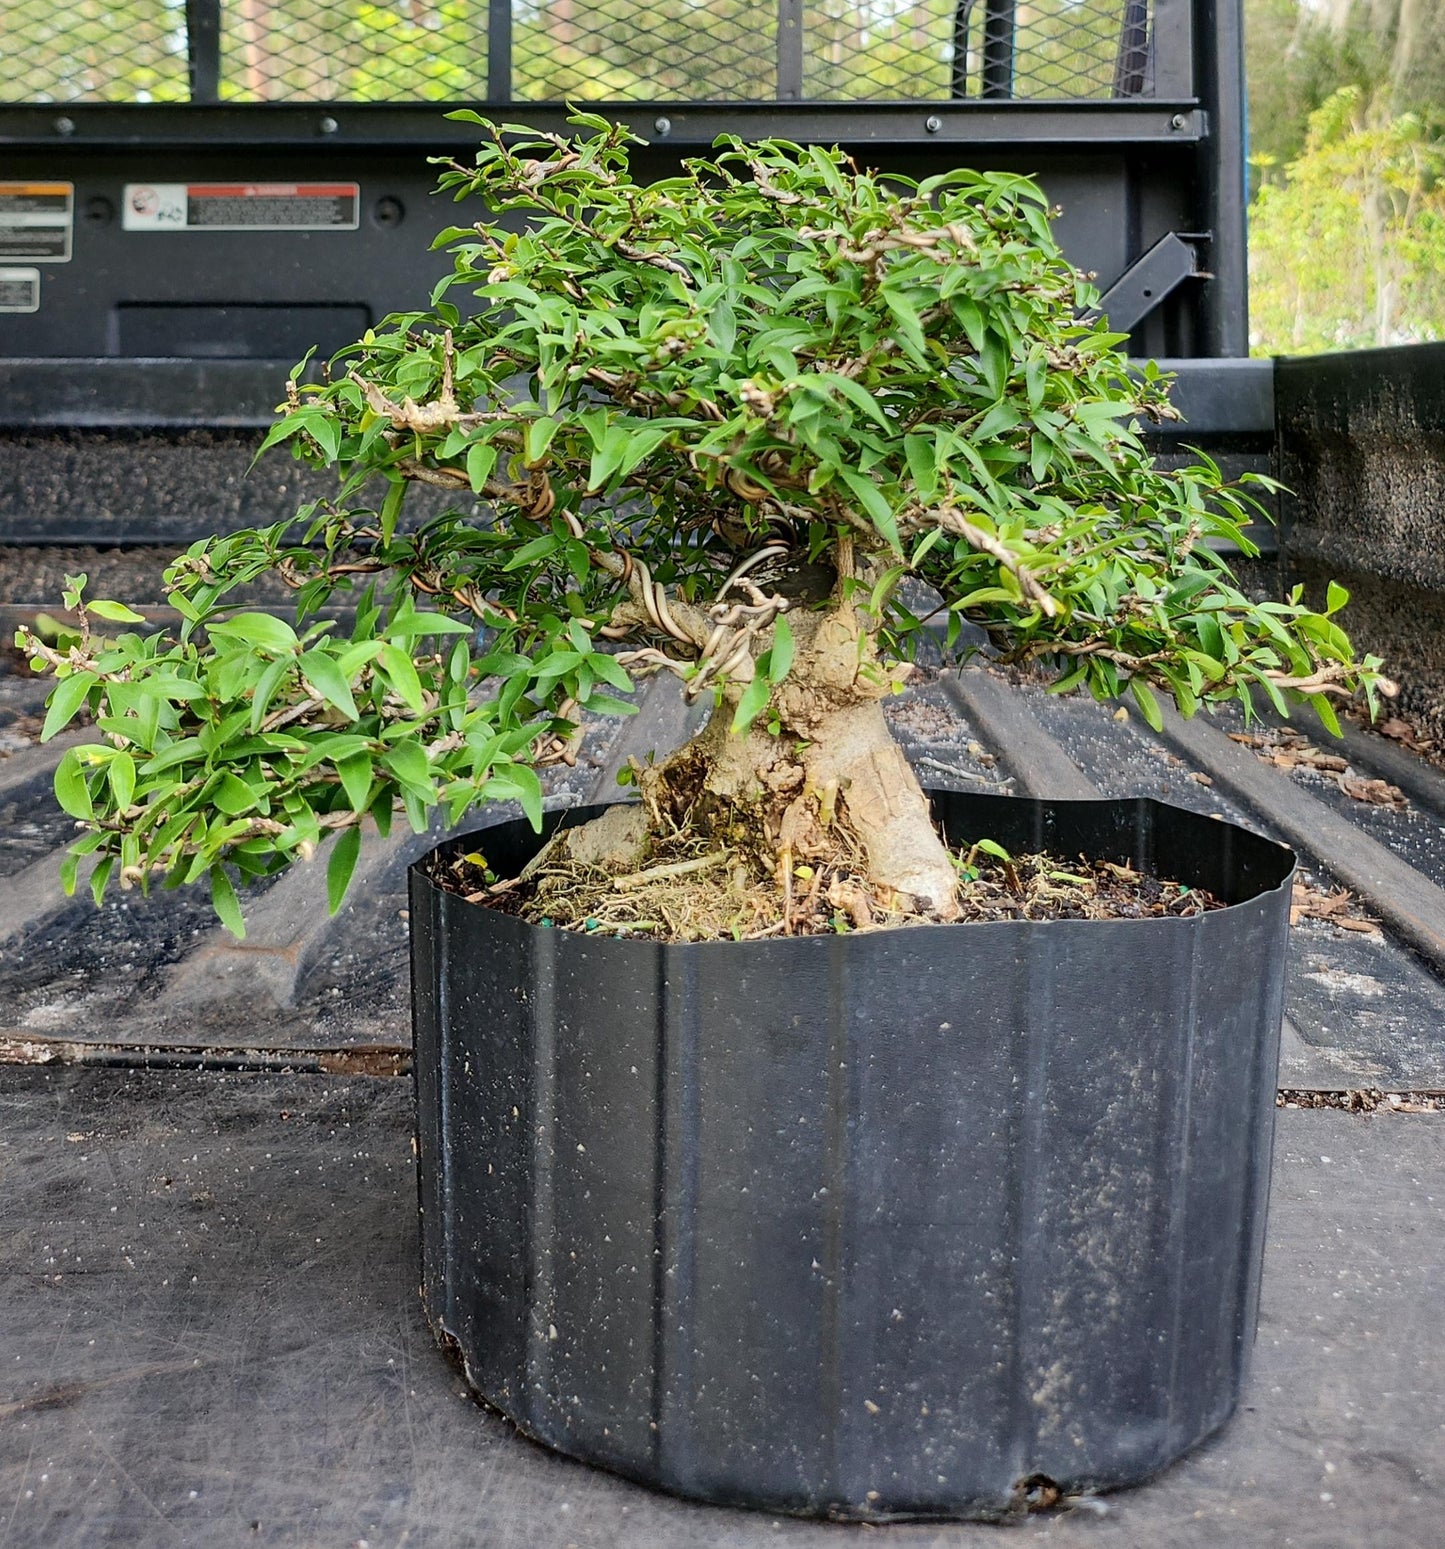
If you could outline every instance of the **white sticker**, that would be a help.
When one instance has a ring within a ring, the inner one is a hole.
[[[122,226],[126,231],[281,231],[356,230],[359,224],[359,185],[355,183],[274,183],[182,184],[126,184],[123,195]]]
[[[73,219],[73,184],[56,182],[0,182],[0,261],[20,259],[42,262],[68,262],[72,255]]]
[[[40,270],[32,267],[14,268],[0,268],[0,313],[33,313],[39,311]]]

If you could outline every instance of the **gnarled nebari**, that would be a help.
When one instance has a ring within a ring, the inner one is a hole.
[[[347,889],[366,818],[385,828],[397,806],[421,829],[439,804],[454,821],[479,803],[513,798],[540,823],[539,765],[574,758],[582,715],[622,713],[637,679],[667,671],[715,708],[703,732],[681,752],[639,770],[641,824],[699,821],[711,809],[757,813],[784,891],[823,831],[853,848],[874,895],[935,920],[955,917],[955,870],[880,707],[904,682],[921,632],[979,626],[996,654],[1104,698],[1128,693],[1151,722],[1162,691],[1187,714],[1209,699],[1309,703],[1332,724],[1331,698],[1386,689],[1375,658],[1358,659],[1334,618],[1346,595],[1332,587],[1325,612],[1241,593],[1210,539],[1249,552],[1250,497],[1207,460],[1169,472],[1152,465],[1137,425],[1174,415],[1157,370],[1125,360],[1105,321],[1080,321],[1095,296],[1056,248],[1042,194],[1024,177],[951,172],[916,183],[861,171],[837,150],[732,140],[659,183],[635,181],[626,130],[580,113],[568,138],[484,123],[474,164],[443,163],[441,189],[484,202],[483,218],[442,232],[454,269],[423,309],[391,316],[307,382],[298,368],[267,443],[338,471],[337,495],[281,523],[196,543],[166,573],[180,629],[137,633],[134,611],[69,588],[79,632],[55,645],[20,634],[36,665],[56,671],[46,735],[88,706],[106,740],[65,754],[56,793],[86,830],[73,855],[97,854],[92,887],[208,879],[221,917],[243,930],[232,879],[266,875],[325,846],[334,907]],[[294,588],[297,623],[235,606],[236,590],[270,570]],[[405,502],[417,483],[455,497],[442,514],[411,520]],[[321,614],[354,606],[349,632]]]

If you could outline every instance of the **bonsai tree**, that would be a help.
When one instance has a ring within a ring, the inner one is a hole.
[[[1243,530],[1253,503],[1209,462],[1165,472],[1142,449],[1137,424],[1175,418],[1158,370],[1127,363],[1105,321],[1083,318],[1095,294],[1059,253],[1040,190],[1024,177],[956,171],[917,182],[860,171],[838,150],[730,140],[674,177],[644,186],[629,173],[629,132],[579,113],[574,140],[460,115],[485,131],[474,166],[444,163],[441,188],[483,201],[484,219],[440,233],[454,264],[424,310],[395,316],[333,359],[322,383],[302,385],[299,367],[267,444],[338,472],[337,495],[277,525],[197,542],[165,572],[179,631],[98,633],[95,621],[142,623],[128,607],[69,592],[81,632],[55,647],[21,631],[21,646],[57,674],[44,735],[89,707],[105,740],[68,751],[55,779],[59,800],[88,830],[71,855],[97,854],[92,888],[208,879],[221,917],[241,931],[232,878],[264,876],[328,844],[333,908],[346,890],[367,816],[385,831],[397,804],[419,830],[439,804],[454,821],[479,803],[512,798],[540,824],[539,766],[574,757],[582,712],[628,713],[618,695],[662,671],[715,707],[698,738],[636,774],[644,800],[620,824],[641,845],[647,829],[746,832],[785,887],[797,860],[849,844],[877,896],[934,919],[954,917],[957,871],[881,712],[926,628],[981,627],[1000,659],[1051,672],[1054,690],[1130,696],[1156,728],[1162,692],[1188,716],[1205,700],[1309,702],[1332,728],[1330,699],[1381,685],[1376,658],[1359,662],[1333,617],[1347,595],[1332,587],[1325,612],[1242,594],[1211,540],[1254,552]],[[294,588],[297,623],[237,606],[235,593],[270,571]],[[407,493],[420,484],[450,496],[443,513],[410,519]],[[343,603],[356,610],[348,633],[320,613]]]

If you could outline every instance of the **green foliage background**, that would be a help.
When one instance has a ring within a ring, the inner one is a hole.
[[[1445,10],[1432,0],[1245,0],[1251,144],[1251,334],[1256,353],[1299,353],[1445,338]]]

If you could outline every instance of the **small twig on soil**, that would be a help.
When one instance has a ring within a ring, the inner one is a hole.
[[[997,788],[1004,788],[1010,786],[1015,782],[1013,776],[1000,780],[992,779],[929,757],[919,757],[914,761],[917,765],[934,769],[961,778]]]
[[[725,861],[731,852],[725,849],[696,859],[661,865],[639,872],[614,878],[612,884],[616,890],[625,892],[641,888],[654,882],[691,874],[708,869]]]

